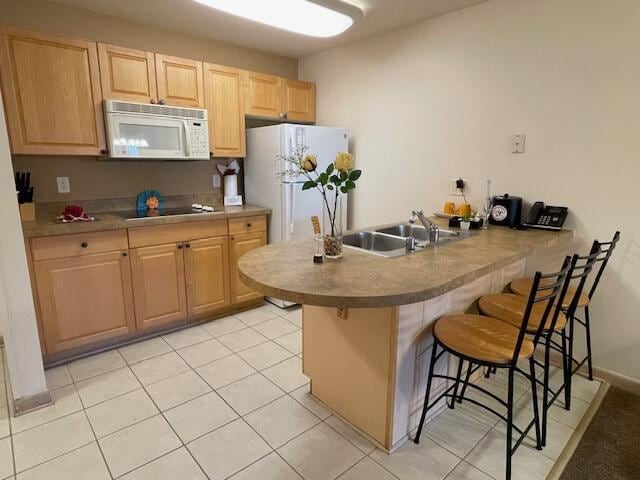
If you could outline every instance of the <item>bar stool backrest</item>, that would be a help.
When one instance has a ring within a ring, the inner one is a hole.
[[[561,306],[568,287],[567,277],[571,267],[571,259],[568,255],[564,261],[560,271],[551,273],[543,274],[539,271],[535,273],[531,290],[529,295],[512,360],[512,364],[516,364],[519,357],[522,344],[527,333],[529,321],[535,304],[545,304],[544,314],[540,320],[538,329],[534,337],[534,344],[537,344],[551,313],[553,312],[552,328],[554,327],[561,310]],[[553,282],[542,282],[543,279],[553,279]]]
[[[613,238],[610,242],[603,242],[598,244],[601,246],[601,252],[596,261],[601,263],[600,267],[597,272],[594,282],[592,285],[588,295],[589,299],[591,299],[595,292],[603,273],[614,250],[620,238],[620,231],[616,231]]]
[[[578,306],[580,297],[584,288],[587,279],[597,261],[601,256],[602,251],[600,243],[596,240],[593,244],[590,253],[585,256],[573,255],[569,272],[566,281],[567,285],[574,280],[578,280],[578,284],[572,299],[566,311],[567,318],[573,317]]]

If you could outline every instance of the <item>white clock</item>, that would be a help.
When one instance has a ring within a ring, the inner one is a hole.
[[[491,213],[492,217],[495,221],[500,222],[504,221],[507,217],[508,216],[508,212],[507,208],[501,205],[498,205],[494,206]]]

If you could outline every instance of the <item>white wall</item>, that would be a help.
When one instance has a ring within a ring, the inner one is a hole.
[[[0,328],[3,333],[8,370],[14,399],[25,398],[47,391],[40,348],[23,236],[16,197],[6,125],[4,115],[0,115]],[[4,111],[0,95],[0,112]]]
[[[461,175],[469,181],[472,204],[480,206],[486,177],[493,179],[494,194],[506,192],[555,205],[567,205],[572,212],[567,226],[576,229],[582,247],[594,238],[609,239],[617,228],[622,230],[622,240],[592,307],[596,365],[640,381],[640,225],[636,218],[640,202],[636,194],[640,180],[640,2],[636,0],[493,0],[438,18],[301,59],[299,76],[318,83],[318,123],[350,127],[357,165],[365,171],[351,200],[351,226],[358,227],[407,218],[411,208],[420,207],[429,212],[439,209],[448,196],[448,180]],[[527,133],[526,154],[510,154],[510,136],[514,133]]]

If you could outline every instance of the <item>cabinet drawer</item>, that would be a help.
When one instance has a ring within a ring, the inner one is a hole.
[[[228,234],[227,223],[225,219],[218,220],[190,222],[178,224],[172,224],[143,227],[129,228],[129,243],[131,248],[182,242],[204,238],[223,236]]]
[[[228,218],[229,230],[229,234],[236,234],[260,231],[266,231],[267,227],[266,216],[262,215],[258,216],[254,216],[238,218]]]
[[[95,232],[35,238],[31,240],[31,246],[34,261],[68,257],[124,250],[128,249],[127,233],[126,230],[113,230],[115,231]]]

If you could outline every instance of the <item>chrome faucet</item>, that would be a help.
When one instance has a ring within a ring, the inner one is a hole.
[[[414,210],[409,221],[410,224],[415,224],[417,218],[429,233],[429,241],[430,243],[438,241],[439,233],[439,227],[432,221],[425,216],[423,210],[418,211]]]

